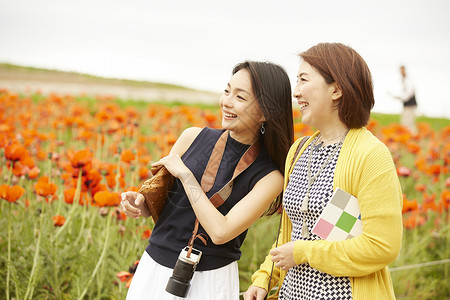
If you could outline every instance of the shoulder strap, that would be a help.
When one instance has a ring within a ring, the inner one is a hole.
[[[229,182],[210,198],[211,203],[217,208],[225,202],[231,193],[234,179],[254,162],[260,153],[260,145],[259,141],[257,141],[250,146],[240,159]],[[214,184],[218,170],[225,148],[228,135],[228,131],[225,131],[221,136],[216,143],[201,180],[201,188],[206,193],[211,189]],[[196,217],[192,235],[188,243],[188,248],[187,257],[189,257],[193,249],[193,244],[195,239],[198,238],[206,245],[206,240],[201,236],[205,234],[197,234],[199,223],[198,219]]]
[[[298,145],[296,149],[296,151],[291,162],[290,169],[290,173],[295,163],[298,158],[298,153],[299,155],[300,150],[309,138],[309,136],[304,136]]]

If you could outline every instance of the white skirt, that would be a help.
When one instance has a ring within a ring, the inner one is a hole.
[[[187,298],[181,298],[173,295],[165,291],[168,279],[172,276],[173,269],[161,265],[156,262],[144,251],[129,288],[126,299],[129,300],[143,299],[147,300],[151,299],[160,300],[181,300],[185,299],[192,300],[239,300],[239,280],[238,265],[236,261],[218,269],[207,271],[195,271],[194,275],[190,283],[191,285]]]

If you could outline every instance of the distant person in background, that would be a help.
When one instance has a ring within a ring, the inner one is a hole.
[[[415,96],[415,90],[412,82],[407,75],[406,71],[405,66],[401,65],[400,69],[402,84],[402,90],[400,95],[396,95],[393,97],[403,102],[404,109],[401,115],[401,125],[409,129],[413,134],[417,134],[417,130],[415,122],[417,104]]]

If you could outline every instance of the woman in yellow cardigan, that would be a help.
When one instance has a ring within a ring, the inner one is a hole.
[[[267,299],[395,299],[394,293],[388,266],[397,256],[401,247],[402,225],[401,209],[402,203],[402,192],[391,155],[386,146],[364,127],[368,122],[374,102],[371,74],[364,60],[354,49],[338,43],[321,43],[300,54],[301,60],[294,93],[302,112],[302,122],[319,130],[300,147],[298,156],[294,155],[302,139],[297,140],[291,148],[286,161],[285,190],[283,201],[282,223],[277,246],[275,244],[258,271],[252,277],[253,284],[244,295],[244,300],[265,299],[268,290],[278,285],[278,291]],[[362,234],[346,240],[332,241],[323,240],[311,231],[315,222],[325,207],[334,191],[338,187],[357,198],[361,214]]]

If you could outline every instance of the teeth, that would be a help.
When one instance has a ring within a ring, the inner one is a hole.
[[[228,113],[224,113],[224,115],[228,118],[235,118],[238,116],[233,114]]]
[[[307,103],[303,103],[299,105],[300,107],[300,109],[302,109],[308,106],[308,104]]]

